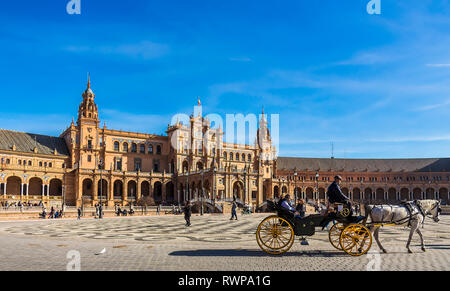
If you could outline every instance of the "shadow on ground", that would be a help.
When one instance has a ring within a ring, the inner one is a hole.
[[[349,256],[343,252],[321,251],[296,251],[288,252],[282,255],[271,255],[264,252],[260,250],[240,249],[201,249],[197,250],[175,251],[168,254],[171,256],[179,256],[202,257],[241,257],[268,257],[266,256],[275,257],[289,256],[320,257],[326,257]]]

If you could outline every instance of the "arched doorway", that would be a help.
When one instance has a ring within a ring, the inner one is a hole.
[[[98,181],[97,190],[97,194],[100,200],[100,196],[102,196],[102,200],[105,201],[107,200],[108,186],[108,184],[106,180],[104,179]]]
[[[388,191],[388,201],[393,202],[397,200],[396,189],[394,188],[389,188]]]
[[[150,183],[147,181],[143,181],[141,184],[141,196],[144,197],[149,196],[150,194]]]
[[[136,181],[132,180],[131,179],[128,183],[127,188],[127,194],[128,200],[132,202],[136,201],[137,191],[137,185]]]
[[[418,200],[422,199],[422,190],[419,188],[414,188],[413,191],[413,198],[414,200],[418,199]]]
[[[28,194],[31,195],[42,195],[42,188],[43,182],[40,178],[36,177],[34,177],[29,180],[29,185]],[[55,180],[55,179],[54,178],[51,182]],[[50,190],[52,190],[51,188],[50,186]],[[56,181],[60,181],[58,180],[56,180]],[[52,195],[51,193],[50,195]]]
[[[279,187],[278,186],[274,186],[274,193],[273,191],[274,195],[274,198],[279,198]]]
[[[82,196],[83,200],[84,198],[88,199],[92,199],[93,195],[93,184],[91,179],[89,178],[87,178],[83,180],[82,185]]]
[[[156,203],[157,202],[161,202],[162,200],[162,183],[158,181],[156,182],[155,183],[153,189],[154,189],[153,193],[153,197]]]
[[[21,193],[21,183],[22,183],[20,178],[15,176],[12,176],[7,179],[6,191],[7,195],[20,195]]]
[[[122,200],[123,198],[123,184],[121,180],[116,180],[113,185],[113,190],[114,200]]]
[[[400,193],[400,200],[405,201],[409,200],[409,189],[405,188],[401,188]]]
[[[50,180],[49,195],[52,196],[62,196],[62,181],[59,179],[55,179],[57,178]],[[39,188],[41,188],[40,193],[42,190],[42,186]],[[31,190],[31,187],[30,188]]]
[[[244,192],[244,188],[242,182],[238,181],[235,181],[233,185],[233,197],[234,197],[243,201],[245,201]]]
[[[373,192],[371,188],[366,188],[364,191],[364,199],[365,201],[369,201],[372,200],[372,194]]]
[[[172,182],[168,182],[166,185],[166,202],[173,203],[175,199],[174,198],[174,184]]]
[[[306,190],[306,200],[313,200],[314,198],[314,192],[313,188],[309,187]]]
[[[353,200],[359,202],[363,201],[362,200],[361,194],[361,190],[358,188],[354,188],[353,191]]]
[[[319,193],[319,195],[318,199],[324,201],[325,199],[325,195],[326,193],[324,188],[319,188],[318,195]]]
[[[377,188],[375,194],[375,199],[377,202],[381,202],[384,201],[384,189],[380,188]]]
[[[439,199],[443,201],[444,202],[446,203],[444,204],[448,204],[449,200],[448,202],[448,189],[446,188],[440,188],[439,193]]]
[[[426,191],[426,199],[435,199],[435,190],[432,188],[428,188]]]

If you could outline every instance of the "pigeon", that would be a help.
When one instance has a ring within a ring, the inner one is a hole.
[[[96,255],[104,254],[106,252],[106,248],[103,248],[100,252],[95,254]]]

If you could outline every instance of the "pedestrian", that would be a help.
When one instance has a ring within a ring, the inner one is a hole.
[[[185,220],[186,222],[185,226],[189,227],[190,226],[191,226],[190,220],[191,214],[192,214],[190,201],[186,201],[186,203],[183,211],[184,211]]]
[[[77,219],[80,220],[81,214],[81,209],[80,206],[77,210],[78,214]]]
[[[236,213],[237,206],[236,199],[234,198],[232,203],[232,207],[231,211],[232,215],[230,219],[231,220],[233,220],[234,217],[236,221],[237,219],[237,211]]]
[[[157,215],[160,215],[160,205],[162,204],[158,204],[157,207],[156,212],[157,210]]]

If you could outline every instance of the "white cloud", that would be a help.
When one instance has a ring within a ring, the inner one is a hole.
[[[169,45],[161,44],[149,41],[142,41],[137,43],[130,43],[126,44],[110,45],[88,46],[84,45],[80,46],[76,45],[71,45],[63,47],[63,50],[70,52],[77,53],[91,53],[95,54],[118,55],[127,56],[127,57],[146,60],[151,59],[157,58],[166,55],[169,51]]]

